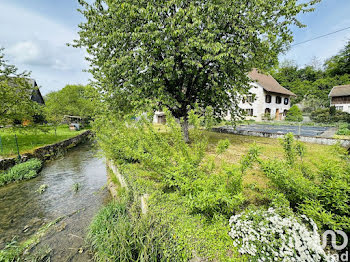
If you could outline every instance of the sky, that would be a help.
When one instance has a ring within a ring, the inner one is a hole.
[[[36,80],[43,94],[58,90],[69,84],[87,84],[91,74],[82,71],[89,68],[84,58],[86,54],[84,50],[68,47],[67,44],[78,38],[78,24],[85,20],[77,10],[79,5],[77,0],[0,0],[0,47],[5,47],[5,55],[8,63],[16,65],[20,71],[27,70],[32,72],[31,76]],[[294,44],[350,26],[350,0],[324,0],[316,6],[315,12],[298,15],[299,20],[308,27],[305,28],[292,28],[294,39]],[[329,36],[292,47],[288,52],[280,56],[280,60],[294,60],[298,65],[303,66],[310,63],[315,56],[321,62],[340,51],[350,37],[350,29]]]

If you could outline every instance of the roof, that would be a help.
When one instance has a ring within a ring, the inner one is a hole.
[[[350,84],[346,85],[335,86],[333,87],[329,94],[329,97],[347,96],[350,96]]]
[[[268,75],[259,73],[257,69],[253,69],[248,75],[251,79],[255,81],[264,88],[265,91],[282,94],[292,96],[296,96],[294,93],[280,85],[271,75]]]

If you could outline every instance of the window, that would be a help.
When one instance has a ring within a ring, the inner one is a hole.
[[[271,113],[271,109],[270,108],[266,108],[265,110],[265,114],[268,115],[272,114]]]
[[[336,110],[344,111],[343,110],[343,106],[336,106]]]
[[[276,96],[276,104],[281,104],[281,97],[280,96]]]
[[[271,95],[266,95],[265,100],[266,103],[271,103]]]
[[[248,102],[249,103],[253,103],[254,102],[254,98],[253,95],[248,95],[247,97],[242,99],[243,104],[244,103]]]
[[[253,109],[245,109],[246,115],[249,116],[253,116]]]
[[[287,105],[288,105],[289,101],[289,98],[284,98],[284,104]]]

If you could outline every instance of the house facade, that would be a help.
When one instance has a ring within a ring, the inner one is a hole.
[[[248,74],[252,81],[250,91],[249,89],[250,94],[246,100],[239,103],[239,107],[244,110],[246,114],[245,118],[248,120],[252,119],[258,121],[266,119],[283,120],[291,106],[291,98],[296,96],[294,93],[283,87],[270,75],[266,75],[258,72],[258,70],[254,69]],[[163,112],[156,111],[154,116],[153,123],[165,123],[165,116]],[[230,120],[230,113],[228,113],[224,120]]]
[[[330,101],[330,105],[336,107],[336,109],[345,112],[350,113],[350,84],[347,85],[335,86],[334,86],[331,91],[329,95]]]
[[[258,72],[258,70],[254,69],[248,75],[252,80],[251,84],[250,82],[251,87],[249,91],[252,94],[245,100],[247,101],[243,100],[239,103],[239,107],[243,109],[246,114],[245,118],[248,120],[254,120],[258,121],[271,119],[276,120],[283,120],[291,106],[291,98],[296,96],[294,93],[283,87],[270,75],[263,74]],[[226,120],[230,120],[229,114],[226,118]]]

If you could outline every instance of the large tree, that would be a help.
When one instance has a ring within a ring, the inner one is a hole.
[[[110,109],[125,112],[136,110],[144,110],[146,105],[151,105],[157,108],[167,107],[174,116],[182,119],[185,140],[188,140],[188,124],[187,117],[189,110],[197,105],[202,108],[212,107],[216,116],[221,117],[229,111],[234,119],[239,111],[238,106],[239,95],[247,95],[249,89],[247,73],[254,67],[264,70],[276,63],[278,56],[292,40],[290,25],[303,26],[296,18],[296,14],[313,10],[311,6],[319,0],[313,0],[299,4],[297,0],[199,0],[195,1],[183,0],[136,0],[98,0],[92,5],[80,0],[82,7],[81,11],[88,21],[80,25],[80,39],[76,40],[75,46],[87,48],[91,65],[90,71],[96,81],[96,85],[105,96],[104,101],[109,104]]]
[[[0,125],[10,124],[17,120],[31,120],[35,114],[39,113],[39,108],[38,104],[32,101],[31,97],[33,93],[33,86],[29,83],[28,78],[31,74],[28,72],[18,72],[18,69],[13,65],[9,65],[5,59],[3,51],[4,49],[0,47]]]

